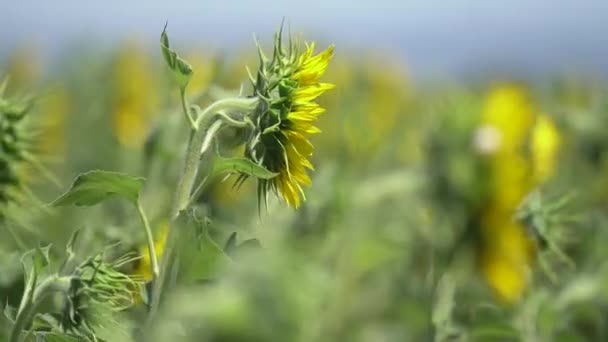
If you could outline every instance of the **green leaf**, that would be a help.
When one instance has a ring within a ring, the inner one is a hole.
[[[18,311],[20,311],[24,308],[30,305],[33,299],[34,293],[38,280],[39,275],[42,270],[48,263],[48,254],[50,249],[50,245],[45,247],[40,247],[28,251],[22,256],[21,260],[24,270],[24,282],[25,284],[22,299]]]
[[[40,341],[51,342],[71,342],[88,341],[76,336],[72,336],[70,335],[52,331],[50,332],[42,331],[40,332],[35,332],[34,335],[37,339],[37,342],[40,337]]]
[[[271,179],[277,176],[279,173],[272,172],[248,159],[244,158],[224,158],[218,157],[214,163],[213,170],[213,175],[218,175],[224,173],[235,173],[244,174],[261,179]]]
[[[80,233],[80,229],[76,229],[71,235],[71,236],[67,244],[66,245],[66,253],[68,256],[72,256],[75,254],[74,250],[74,246],[77,240]]]
[[[245,253],[249,251],[254,251],[262,248],[261,244],[257,239],[253,238],[246,240],[239,244],[237,244],[237,232],[233,232],[228,239],[224,247],[223,251],[226,255],[235,260],[239,260],[238,259],[239,254]]]
[[[33,259],[34,261],[34,266],[39,273],[44,267],[48,266],[50,262],[50,258],[49,257],[51,245],[50,244],[44,247],[38,247],[34,253]]]
[[[17,313],[17,309],[7,304],[6,303],[3,311],[5,316],[10,322],[14,323],[16,318]]]
[[[180,273],[180,282],[187,283],[192,283],[203,280],[209,280],[214,278],[221,265],[232,261],[230,258],[214,240],[210,237],[207,225],[193,217],[189,217],[186,223],[182,221],[182,225],[177,227],[180,231],[179,251],[180,259],[185,262],[181,264]]]
[[[199,242],[199,252],[198,259],[199,263],[197,271],[197,278],[202,279],[206,279],[211,277],[221,261],[229,258],[218,245],[209,235],[207,230],[204,231]]]
[[[50,204],[53,206],[64,206],[68,205],[85,206],[91,206],[112,197],[121,197],[135,204],[138,199],[140,191],[144,183],[145,179],[140,177],[136,177],[116,172],[95,170],[79,175],[75,180],[72,186],[67,192]]]
[[[183,59],[173,50],[170,47],[168,36],[166,30],[167,25],[166,24],[162,32],[160,41],[161,45],[161,51],[164,59],[169,67],[172,71],[181,88],[185,88],[189,81],[192,76],[193,72],[191,65]]]
[[[224,251],[227,255],[231,255],[234,251],[236,247],[237,236],[237,232],[233,232],[229,237],[224,247]]]

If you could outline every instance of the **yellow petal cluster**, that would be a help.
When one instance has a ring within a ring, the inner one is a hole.
[[[297,209],[305,198],[301,185],[311,186],[311,181],[306,169],[313,170],[313,166],[309,160],[313,152],[313,147],[307,137],[320,131],[314,124],[318,116],[325,111],[318,103],[313,101],[327,90],[334,88],[333,84],[319,82],[319,78],[324,74],[333,56],[334,50],[334,45],[314,56],[314,43],[306,46],[306,50],[300,57],[296,68],[290,78],[297,82],[297,86],[291,95],[291,109],[287,117],[288,121],[282,133],[285,138],[283,145],[285,152],[285,159],[284,167],[274,181],[277,189],[288,204]]]

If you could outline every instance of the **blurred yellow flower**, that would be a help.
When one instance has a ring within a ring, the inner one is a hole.
[[[537,182],[541,182],[550,177],[554,170],[556,165],[558,152],[561,142],[560,134],[554,124],[548,116],[544,115],[538,116],[532,132],[531,141],[531,151],[533,163],[534,177]]]
[[[514,221],[513,215],[519,204],[529,191],[547,179],[553,172],[560,141],[559,134],[551,120],[545,115],[540,115],[530,100],[524,87],[513,84],[507,84],[494,87],[487,96],[482,115],[482,124],[485,129],[491,128],[496,140],[491,151],[487,151],[490,174],[489,190],[490,194],[489,203],[482,217],[481,224],[481,249],[479,253],[481,270],[488,283],[504,302],[515,302],[522,296],[530,281],[529,270],[535,254],[534,244],[522,226]]]
[[[37,144],[42,154],[46,154],[55,157],[63,157],[65,153],[66,118],[71,109],[71,101],[67,90],[63,86],[52,88],[48,95],[41,99],[38,106],[40,118],[40,125],[44,133],[40,137]]]
[[[139,253],[141,256],[134,270],[134,274],[142,279],[147,282],[151,281],[153,279],[153,275],[151,271],[151,263],[148,245],[146,244],[140,249]],[[169,224],[165,222],[160,224],[155,241],[155,250],[157,258],[160,260],[164,250],[169,229]]]
[[[486,98],[482,116],[482,122],[486,125],[492,126],[496,128],[500,134],[497,153],[519,153],[519,149],[525,144],[527,135],[534,122],[535,110],[531,102],[525,89],[521,86],[513,84],[498,85],[490,91]]]
[[[408,101],[409,89],[409,79],[405,68],[400,64],[385,58],[371,58],[364,63],[358,62],[341,61],[331,75],[331,79],[341,85],[339,89],[328,96],[324,101],[328,109],[335,115],[321,117],[318,125],[334,133],[318,137],[318,144],[323,146],[324,154],[340,155],[346,152],[351,160],[369,161],[378,151],[387,146],[385,142],[399,129],[398,124],[403,121],[401,116]]]
[[[1,77],[8,76],[10,80],[9,85],[8,83],[9,92],[14,91],[18,92],[32,87],[41,75],[41,69],[40,56],[35,46],[22,46],[14,51],[9,57],[7,64],[5,68],[7,74]]]
[[[116,59],[113,72],[112,95],[112,118],[114,134],[121,145],[132,148],[138,148],[143,145],[152,121],[152,117],[158,106],[157,84],[146,53],[135,44],[131,44],[121,50]]]
[[[195,95],[206,90],[212,82],[215,72],[216,62],[213,56],[205,54],[199,51],[194,51],[184,58],[191,64],[194,71],[189,81],[187,90],[190,94]]]
[[[517,301],[522,295],[529,283],[529,265],[534,255],[534,246],[523,228],[511,219],[512,213],[489,209],[482,218],[483,231],[485,239],[479,255],[481,271],[489,285],[494,289],[499,298],[509,303]]]

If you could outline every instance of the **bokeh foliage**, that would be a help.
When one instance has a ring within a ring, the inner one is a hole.
[[[313,186],[307,190],[307,202],[296,211],[274,200],[260,213],[252,180],[235,189],[233,179],[216,178],[206,186],[192,216],[199,218],[183,225],[191,247],[181,252],[187,264],[161,311],[161,322],[149,334],[157,341],[494,341],[599,341],[608,339],[608,260],[605,204],[608,199],[608,138],[604,129],[608,123],[607,85],[574,76],[522,81],[508,78],[418,85],[408,78],[407,68],[387,57],[352,57],[339,46],[326,78],[338,87],[321,100],[327,111],[318,123],[323,133],[312,138],[315,146]],[[29,118],[37,124],[36,150],[42,163],[58,178],[61,186],[50,184],[37,168],[26,168],[19,176],[35,194],[27,205],[10,208],[0,231],[0,301],[16,307],[24,287],[20,255],[27,249],[49,243],[51,265],[65,259],[64,248],[74,230],[80,229],[77,250],[81,257],[115,243],[114,257],[131,251],[146,256],[139,218],[120,201],[109,201],[95,208],[36,209],[57,197],[79,173],[92,169],[114,170],[147,178],[139,199],[147,206],[158,239],[162,241],[171,199],[180,172],[187,129],[179,110],[178,93],[159,57],[131,41],[108,53],[91,49],[79,52],[79,59],[68,53],[44,73],[36,63],[35,52],[18,52],[2,71],[11,77],[7,97],[29,91],[37,95]],[[187,97],[202,106],[226,92],[235,93],[246,77],[244,59],[256,63],[244,53],[231,60],[213,51],[186,53],[194,71]],[[102,325],[129,332],[142,320],[146,305],[141,302]],[[150,278],[142,269],[147,257],[120,266],[122,272]],[[224,130],[220,154],[238,153],[230,143],[239,131]],[[11,320],[0,319],[0,335],[4,337]],[[130,341],[128,333],[105,338]]]

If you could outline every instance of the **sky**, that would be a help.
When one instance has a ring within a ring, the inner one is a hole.
[[[522,73],[549,74],[559,71],[582,71],[608,75],[608,1],[515,0],[509,1],[437,1],[351,0],[263,1],[227,0],[219,1],[193,0],[135,1],[0,0],[0,58],[7,55],[14,49],[25,44],[34,44],[51,57],[59,54],[64,48],[79,40],[101,46],[111,46],[125,39],[136,37],[153,46],[157,43],[159,34],[167,20],[172,41],[222,48],[251,45],[253,33],[268,41],[285,16],[294,32],[303,32],[307,38],[336,44],[338,52],[354,55],[367,54],[390,54],[406,63],[415,75],[458,74],[488,70],[509,70]]]

